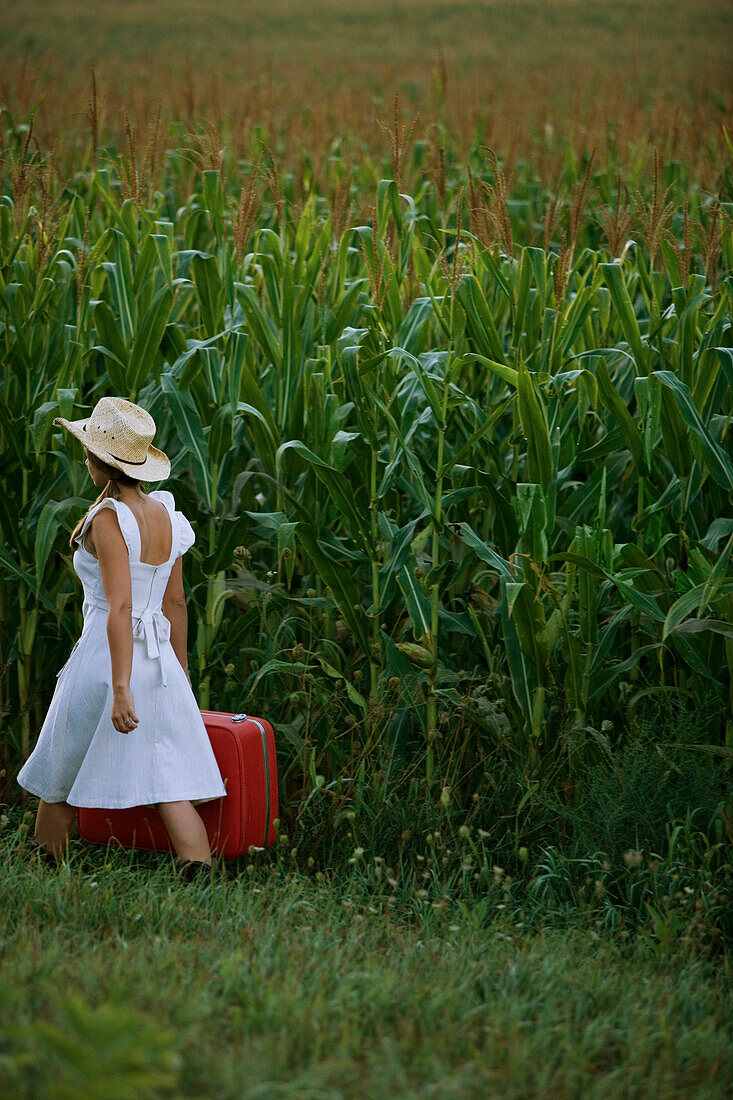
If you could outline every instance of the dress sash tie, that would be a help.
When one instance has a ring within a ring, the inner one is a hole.
[[[162,608],[137,608],[133,606],[132,613],[133,639],[146,640],[148,658],[159,660],[163,685],[168,686],[162,649],[162,644],[170,640],[171,626],[170,622],[163,613]],[[108,611],[109,607],[106,599],[93,596],[87,596],[87,604]]]
[[[133,638],[146,639],[148,657],[152,659],[159,659],[163,685],[167,685],[164,662],[162,658],[161,645],[170,639],[171,624],[160,609],[153,610],[149,608],[137,610],[133,607],[132,615],[133,621]]]

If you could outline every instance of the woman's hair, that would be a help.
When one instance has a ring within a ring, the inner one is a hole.
[[[107,475],[108,479],[107,484],[72,531],[69,544],[72,551],[76,550],[75,539],[80,533],[87,517],[94,507],[106,498],[121,499],[119,486],[137,487],[146,492],[144,484],[138,480],[129,476],[119,469],[106,463],[89,451],[88,456],[90,461],[101,471]]]

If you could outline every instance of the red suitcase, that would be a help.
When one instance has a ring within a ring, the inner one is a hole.
[[[273,729],[268,721],[242,714],[201,711],[202,715],[227,793],[225,797],[202,803],[196,807],[206,827],[211,850],[225,858],[234,858],[248,852],[250,846],[269,849],[277,839],[274,822],[278,817],[277,765]],[[90,843],[167,852],[175,851],[157,808],[136,806],[124,809],[77,807],[77,823],[80,836]]]

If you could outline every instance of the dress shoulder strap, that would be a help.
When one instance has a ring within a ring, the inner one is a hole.
[[[180,525],[181,513],[176,510],[175,499],[171,491],[165,490],[153,490],[148,495],[153,498],[164,504],[168,512],[171,523],[172,542],[169,562],[173,563],[180,554]]]
[[[178,512],[180,538],[177,552],[177,556],[181,556],[194,544],[196,537],[193,527],[183,513]]]
[[[104,499],[91,509],[84,522],[82,529],[76,537],[75,541],[82,547],[84,538],[94,516],[103,508],[110,508],[116,513],[119,526],[127,547],[130,561],[139,561],[141,549],[139,531],[135,517],[127,505],[110,497]]]
[[[172,561],[183,555],[195,542],[195,533],[189,521],[183,513],[177,509],[173,493],[167,490],[155,490],[150,495],[162,501],[168,508],[172,523],[174,545],[172,549]]]

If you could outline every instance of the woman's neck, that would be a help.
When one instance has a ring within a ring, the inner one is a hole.
[[[128,503],[145,499],[148,494],[139,490],[134,489],[127,487],[118,486],[119,496],[123,503]]]

